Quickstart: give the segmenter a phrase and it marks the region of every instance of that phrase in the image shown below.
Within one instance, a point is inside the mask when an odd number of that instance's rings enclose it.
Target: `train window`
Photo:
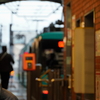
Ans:
[[[94,12],[93,11],[91,12],[85,16],[85,27],[93,27],[94,25],[94,21],[93,23],[94,17]]]
[[[60,52],[61,52],[62,48],[58,46],[58,42],[63,40],[51,40],[47,39],[49,40],[42,40],[40,45],[41,45],[43,51],[46,49],[50,49],[48,50],[53,49],[55,50],[53,51]],[[61,45],[61,44],[60,43],[60,45]]]
[[[80,27],[81,20],[80,19],[76,21],[76,27]]]

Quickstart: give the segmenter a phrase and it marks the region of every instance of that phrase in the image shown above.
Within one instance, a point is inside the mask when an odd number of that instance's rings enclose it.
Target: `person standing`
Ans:
[[[55,53],[51,53],[51,55],[50,53],[47,61],[46,60],[46,65],[47,65],[49,69],[53,69],[57,68],[58,62],[56,59],[56,57]]]
[[[0,70],[1,82],[2,88],[8,89],[8,87],[10,76],[10,72],[14,70],[13,69],[12,64],[14,64],[14,61],[11,55],[7,53],[7,47],[6,46],[2,46],[2,53],[0,55]]]

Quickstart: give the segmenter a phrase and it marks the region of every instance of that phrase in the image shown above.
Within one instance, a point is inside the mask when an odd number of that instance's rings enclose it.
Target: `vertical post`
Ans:
[[[31,87],[30,89],[31,83],[31,72],[29,71],[27,71],[27,100],[31,100]]]
[[[10,24],[10,53],[13,57],[13,33],[12,28],[12,24]]]
[[[1,53],[1,49],[2,39],[2,25],[0,25],[0,51]]]
[[[24,38],[24,46],[26,43],[26,36],[24,35],[23,34],[21,38]],[[30,50],[30,52],[31,52],[31,51]]]
[[[2,25],[0,25],[0,45],[1,47],[2,39]]]
[[[65,38],[64,45],[65,45],[64,48],[64,56],[63,69],[64,75],[63,88],[63,100],[67,100],[67,91],[68,89],[66,80],[67,80],[66,74],[67,76],[66,64],[67,50],[66,46],[67,44],[67,30],[66,26],[67,28],[66,19],[67,21],[66,17],[67,19],[66,14],[66,6],[64,5],[63,9],[64,17],[64,21],[65,19],[64,24],[64,40]],[[63,1],[63,3],[64,3],[64,2]]]
[[[48,87],[49,92],[48,96],[48,100],[53,100],[53,85],[52,87],[53,83],[49,82]],[[54,71],[50,70],[50,72],[48,74],[48,79],[51,80],[54,76]]]

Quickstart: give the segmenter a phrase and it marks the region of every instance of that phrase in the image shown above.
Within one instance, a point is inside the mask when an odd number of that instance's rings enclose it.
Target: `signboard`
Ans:
[[[100,30],[99,30],[97,31],[96,32],[96,56],[100,56]]]
[[[36,69],[35,62],[35,54],[33,53],[26,53],[24,54],[23,55],[23,70],[28,71],[32,71]]]
[[[100,100],[100,70],[99,72],[100,68],[99,66],[100,62],[100,30],[99,30],[97,31],[96,32],[96,37],[95,35],[96,39],[95,38],[96,42],[96,70],[98,70],[96,73],[96,86],[95,84],[96,88],[96,100]]]

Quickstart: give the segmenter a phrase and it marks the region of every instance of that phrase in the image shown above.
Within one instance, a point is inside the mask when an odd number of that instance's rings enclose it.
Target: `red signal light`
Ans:
[[[48,90],[43,90],[42,93],[44,94],[48,94]]]
[[[58,43],[58,47],[63,48],[64,46],[64,42],[63,41],[59,41]]]

